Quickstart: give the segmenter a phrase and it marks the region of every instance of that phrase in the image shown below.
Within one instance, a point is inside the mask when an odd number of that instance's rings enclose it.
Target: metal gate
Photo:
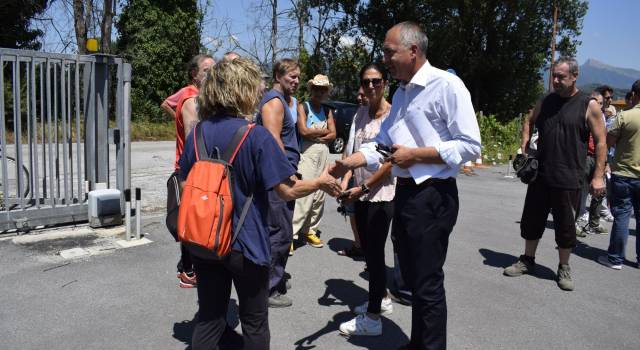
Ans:
[[[87,221],[87,192],[97,188],[117,188],[122,192],[130,187],[130,100],[131,66],[120,58],[106,55],[69,55],[0,48],[0,233],[10,230],[28,230],[44,226]],[[110,161],[110,147],[116,154]],[[124,203],[121,199],[121,209],[124,214]]]

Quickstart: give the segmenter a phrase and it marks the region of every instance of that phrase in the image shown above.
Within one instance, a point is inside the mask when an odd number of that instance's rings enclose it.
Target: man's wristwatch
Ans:
[[[365,184],[363,183],[360,187],[361,190],[364,194],[368,194],[370,192],[370,188]]]

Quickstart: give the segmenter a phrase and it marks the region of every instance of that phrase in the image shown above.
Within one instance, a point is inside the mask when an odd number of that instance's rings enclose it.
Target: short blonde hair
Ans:
[[[248,116],[255,112],[255,108],[259,100],[261,93],[261,83],[262,81],[260,69],[252,62],[245,58],[238,58],[231,61],[223,61],[214,66],[209,70],[200,90],[198,98],[199,112],[201,120],[213,117],[215,115],[221,113],[237,116]]]
[[[295,69],[300,68],[300,66],[298,62],[292,59],[287,58],[283,58],[275,62],[272,73],[272,77],[275,81],[279,77],[281,77],[285,75],[289,72]]]

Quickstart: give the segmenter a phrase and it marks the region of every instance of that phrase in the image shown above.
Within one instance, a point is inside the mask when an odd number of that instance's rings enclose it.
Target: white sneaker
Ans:
[[[382,299],[380,310],[380,314],[383,315],[389,315],[393,313],[393,304],[391,299],[387,297]],[[368,308],[368,302],[365,302],[364,304],[357,306],[353,309],[353,312],[358,315],[361,315],[366,313]]]
[[[601,218],[606,221],[609,222],[613,222],[614,220],[614,219],[613,215],[609,212],[601,214]]]
[[[604,255],[598,257],[597,261],[601,264],[612,269],[619,270],[623,269],[622,268],[622,264],[615,264],[611,263],[608,257],[609,256]]]
[[[589,216],[588,212],[585,212],[584,214],[580,216],[577,220],[577,222],[582,223],[587,223],[589,218]]]
[[[382,323],[380,319],[376,320],[370,318],[365,315],[359,315],[351,320],[343,323],[340,325],[339,330],[341,334],[346,336],[353,335],[374,336],[378,336],[382,334]]]

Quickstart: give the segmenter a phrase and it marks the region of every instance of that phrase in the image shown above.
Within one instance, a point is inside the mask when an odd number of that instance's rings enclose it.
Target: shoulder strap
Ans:
[[[198,161],[202,158],[207,159],[208,155],[204,141],[203,132],[200,126],[200,121],[195,127],[193,132],[196,161]]]
[[[230,164],[232,164],[241,146],[247,137],[252,128],[256,125],[250,122],[250,124],[244,125],[239,128],[234,135],[231,142],[227,147],[223,159]],[[235,241],[244,222],[247,215],[253,199],[254,194],[252,192],[246,199],[244,204],[234,231],[233,241]]]
[[[249,209],[253,200],[253,193],[251,193],[246,199],[245,203],[243,206],[242,211],[240,215],[234,231],[234,235],[233,240],[234,242],[246,218]]]
[[[250,124],[244,125],[239,128],[234,135],[229,145],[227,146],[222,159],[226,161],[227,163],[232,164],[241,146],[247,137],[250,131],[256,124]]]
[[[307,120],[309,117],[309,108],[308,101],[306,101],[303,103],[303,107]]]

